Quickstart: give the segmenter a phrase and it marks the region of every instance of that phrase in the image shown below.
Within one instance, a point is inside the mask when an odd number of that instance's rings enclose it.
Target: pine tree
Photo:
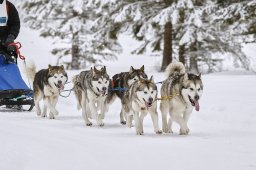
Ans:
[[[111,42],[111,37],[105,32],[98,29],[92,29],[93,25],[95,21],[93,16],[97,15],[95,10],[93,8],[94,6],[89,1],[81,0],[70,1],[66,0],[28,0],[20,4],[24,12],[23,19],[28,26],[33,29],[39,30],[41,32],[41,36],[46,37],[52,37],[56,44],[62,44],[62,47],[57,47],[51,51],[53,54],[58,56],[59,60],[65,56],[71,56],[71,61],[67,62],[68,68],[75,69],[81,68],[86,66],[91,63],[101,62],[103,60],[107,60],[116,58],[116,54],[120,52],[121,50],[120,46],[115,41]]]

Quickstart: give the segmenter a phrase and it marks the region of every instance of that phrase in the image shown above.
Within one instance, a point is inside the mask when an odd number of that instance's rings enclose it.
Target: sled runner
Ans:
[[[0,106],[6,105],[7,108],[15,108],[21,110],[23,105],[27,105],[29,106],[27,110],[30,111],[33,109],[34,105],[33,95],[33,91],[28,87],[22,78],[19,69],[17,65],[17,53],[16,56],[11,56],[8,54],[4,52],[0,51]],[[9,57],[15,57],[13,58],[12,58],[11,62],[6,60]],[[24,58],[19,57],[23,60]],[[16,49],[18,50],[17,47],[16,45]],[[19,54],[19,51],[16,52]]]

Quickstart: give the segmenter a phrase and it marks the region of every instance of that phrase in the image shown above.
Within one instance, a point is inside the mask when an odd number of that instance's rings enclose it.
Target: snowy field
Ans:
[[[99,127],[94,124],[92,127],[86,127],[81,115],[81,111],[76,111],[76,102],[73,94],[68,98],[60,98],[57,108],[61,114],[54,120],[37,117],[35,111],[29,112],[11,112],[0,108],[0,170],[81,170],[90,169],[101,170],[105,169],[110,170],[154,170],[158,169],[189,170],[256,170],[256,105],[255,101],[256,91],[256,75],[243,71],[233,71],[202,76],[204,84],[204,93],[200,103],[201,108],[199,112],[194,111],[189,122],[190,133],[187,137],[178,135],[178,125],[174,126],[174,134],[155,135],[153,131],[153,127],[149,114],[144,122],[145,136],[136,136],[134,127],[130,129],[119,124],[120,103],[117,99],[106,116],[104,127]],[[19,39],[23,45],[22,52],[26,57],[34,60],[38,68],[45,68],[49,63],[54,65],[54,59],[50,58],[49,49],[51,45],[48,41],[37,38],[37,34],[23,29]],[[123,71],[128,71],[130,64],[139,67],[144,64],[148,75],[154,75],[155,81],[160,81],[164,80],[164,74],[154,71],[155,63],[158,59],[146,57],[131,56],[127,53],[122,55],[119,61],[112,63],[106,63],[110,75]],[[69,79],[80,71],[68,71]],[[71,88],[73,84],[68,84],[67,89]],[[161,125],[161,115],[159,121]]]

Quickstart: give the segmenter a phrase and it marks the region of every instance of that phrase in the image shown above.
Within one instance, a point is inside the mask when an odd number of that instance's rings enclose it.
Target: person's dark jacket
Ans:
[[[18,35],[20,30],[20,20],[18,12],[14,5],[11,2],[7,1],[7,9],[8,17],[7,26],[0,26],[0,50],[4,48],[5,50],[6,46],[6,40],[9,35],[13,35],[16,39]]]

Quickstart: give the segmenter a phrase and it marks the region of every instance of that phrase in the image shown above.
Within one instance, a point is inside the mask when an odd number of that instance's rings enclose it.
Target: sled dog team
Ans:
[[[104,126],[104,117],[110,106],[116,98],[120,98],[122,106],[120,113],[120,123],[131,127],[134,120],[137,135],[143,135],[143,121],[145,116],[149,113],[153,123],[155,133],[159,134],[163,133],[172,133],[172,123],[175,122],[179,124],[180,128],[180,135],[186,135],[190,132],[187,124],[193,110],[199,111],[199,103],[203,90],[203,85],[200,74],[198,75],[187,73],[183,64],[179,62],[175,63],[171,63],[166,69],[167,78],[162,82],[160,98],[158,98],[158,91],[152,75],[150,79],[144,71],[144,65],[140,69],[136,69],[131,66],[129,72],[122,72],[110,78],[108,74],[105,66],[100,69],[94,67],[89,70],[80,72],[71,79],[74,85],[73,89],[77,102],[77,108],[82,109],[82,113],[86,126],[92,126],[91,119],[94,119],[99,126]],[[49,111],[48,118],[53,119],[59,114],[55,107],[57,103],[60,91],[64,90],[64,86],[68,79],[68,77],[63,66],[53,66],[49,65],[48,69],[43,69],[37,72],[35,65],[31,63],[27,68],[28,77],[33,81],[33,85],[35,105],[36,111],[38,116],[46,117]],[[159,128],[157,108],[157,100],[160,100],[160,108],[162,115],[162,130]],[[44,101],[43,112],[39,105],[40,100]]]

